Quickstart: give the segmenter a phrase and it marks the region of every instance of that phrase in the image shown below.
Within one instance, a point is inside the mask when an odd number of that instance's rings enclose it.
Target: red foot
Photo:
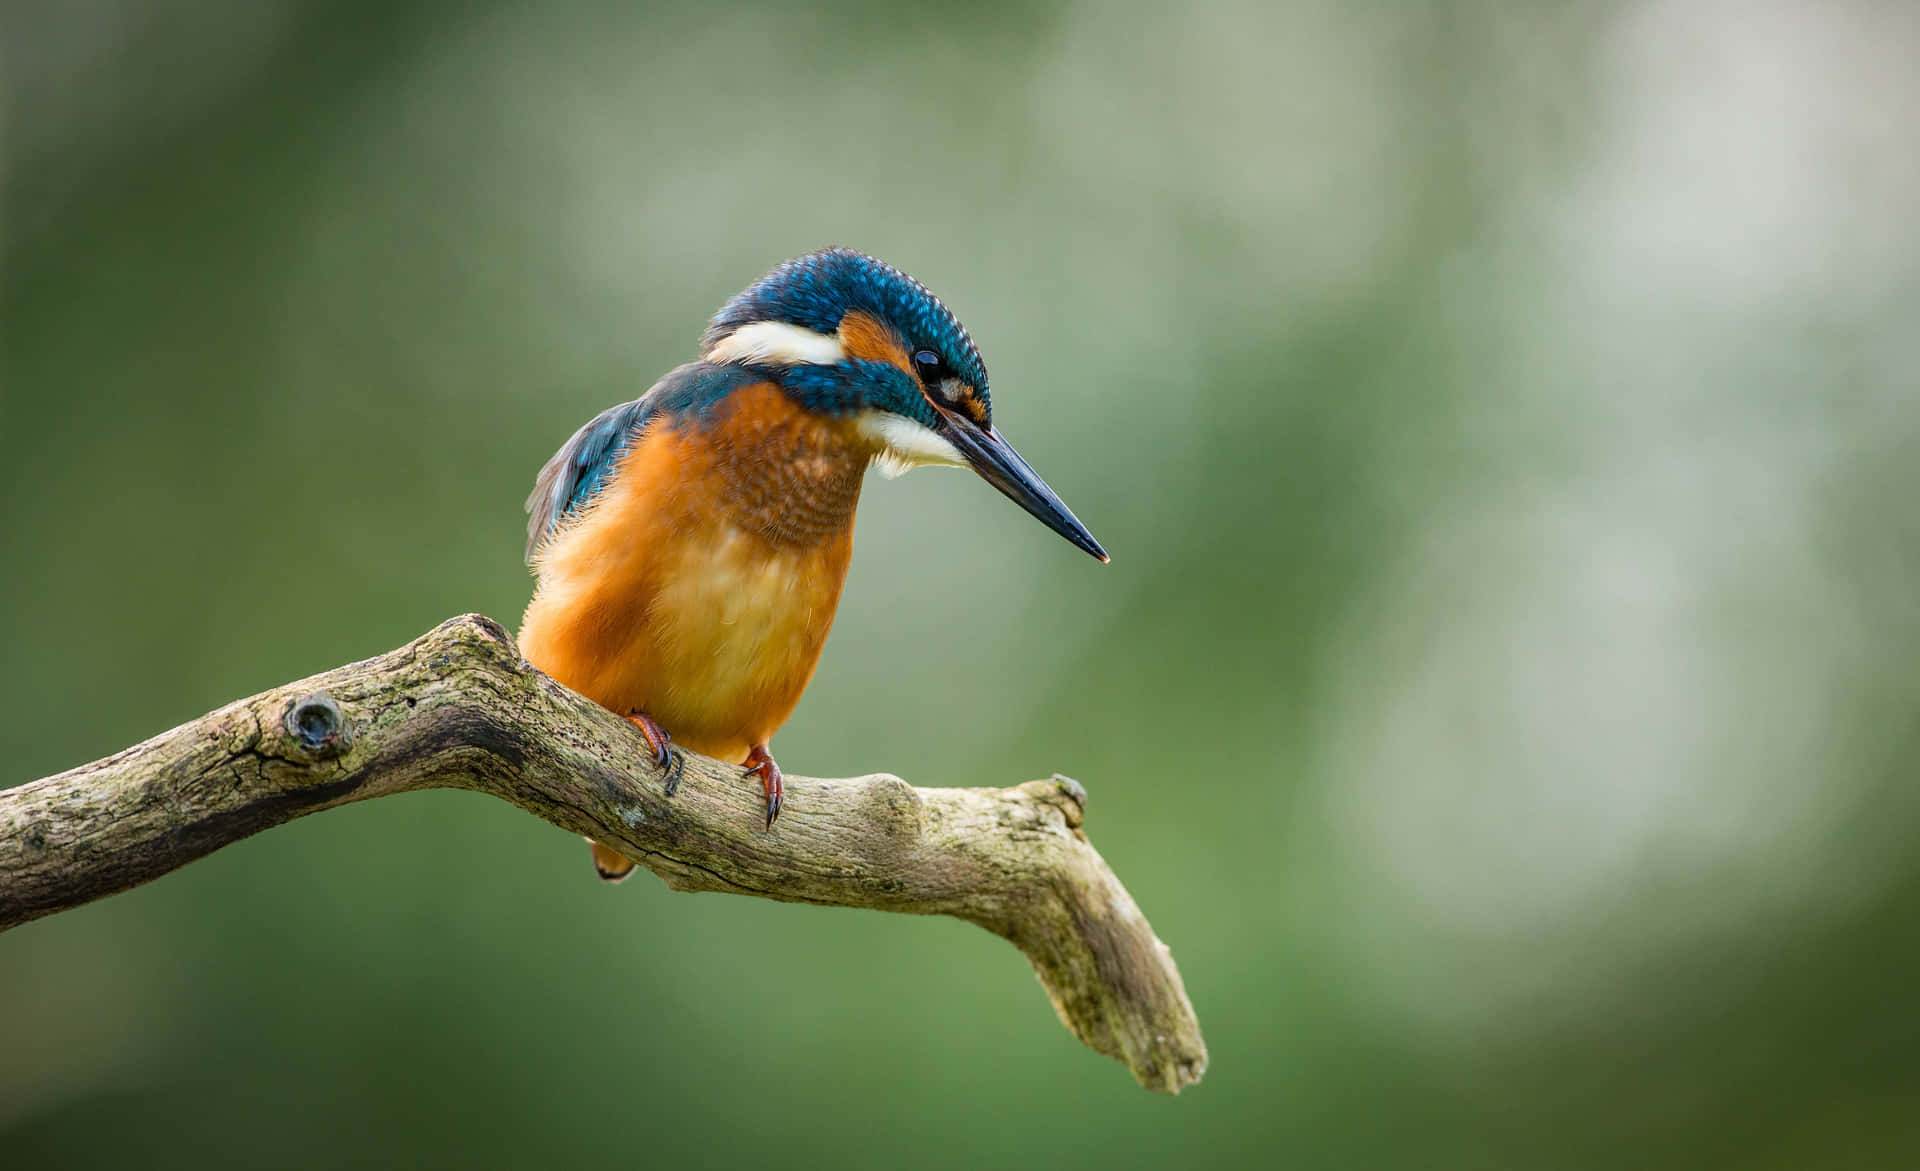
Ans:
[[[771,829],[783,806],[784,798],[783,774],[765,745],[756,745],[751,750],[745,764],[745,775],[758,775],[762,778],[766,804],[766,829]]]
[[[664,790],[670,796],[676,792],[684,770],[684,758],[672,751],[670,734],[647,714],[635,711],[625,717],[639,728],[653,753],[656,766],[664,772]]]

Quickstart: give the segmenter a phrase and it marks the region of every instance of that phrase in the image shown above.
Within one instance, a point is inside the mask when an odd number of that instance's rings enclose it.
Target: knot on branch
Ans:
[[[924,823],[925,804],[918,790],[903,779],[890,774],[876,774],[870,778],[866,791],[865,807],[872,816],[876,825],[883,826],[896,836],[910,835],[920,832]]]
[[[485,615],[469,613],[442,622],[416,644],[430,660],[443,667],[468,662],[475,666],[504,668],[516,674],[532,670],[520,653],[514,637],[499,623]]]
[[[1048,779],[1030,781],[1010,789],[1038,805],[1043,806],[1057,813],[1067,829],[1079,831],[1083,825],[1087,796],[1085,788],[1076,780],[1057,773]]]
[[[339,757],[352,746],[353,735],[351,726],[335,701],[324,690],[296,698],[289,706],[283,720],[293,751],[306,764]]]
[[[1051,778],[1057,794],[1066,799],[1066,803],[1059,803],[1067,819],[1068,827],[1078,829],[1082,825],[1087,801],[1087,793],[1083,785],[1076,780],[1063,774],[1055,773]]]

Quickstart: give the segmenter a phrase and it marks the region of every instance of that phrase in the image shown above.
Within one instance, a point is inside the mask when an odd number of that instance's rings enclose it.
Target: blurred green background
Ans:
[[[1152,1096],[1065,1033],[1015,951],[965,924],[669,893],[651,878],[603,889],[577,840],[482,796],[429,792],[338,810],[256,837],[150,886],[0,936],[0,1149],[8,1166],[687,1166],[1908,1167],[1920,1165],[1920,335],[1920,10],[1908,2],[1305,3],[713,6],[11,0],[0,28],[5,83],[0,738],[10,785],[105,754],[242,695],[395,646],[456,612],[516,620],[528,594],[519,505],[536,469],[579,423],[687,358],[717,304],[778,260],[832,242],[868,249],[926,280],[970,326],[988,357],[1001,424],[1115,554],[1100,568],[968,475],[922,473],[867,493],[851,585],[815,685],[777,745],[783,764],[813,776],[891,770],[923,784],[1007,784],[1063,770],[1090,788],[1089,830],[1179,958],[1213,1053],[1207,1080],[1175,1101]]]

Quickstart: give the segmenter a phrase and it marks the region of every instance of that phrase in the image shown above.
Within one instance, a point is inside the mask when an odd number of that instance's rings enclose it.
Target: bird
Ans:
[[[769,747],[811,680],[833,621],[851,558],[855,509],[869,466],[890,478],[925,465],[969,468],[1073,545],[1106,563],[1102,545],[995,428],[987,371],[975,342],[951,311],[920,282],[869,254],[834,246],[782,262],[722,305],[703,332],[698,359],[670,371],[636,400],[609,408],[578,429],[541,468],[528,501],[527,561],[537,580],[517,638],[532,666],[639,727],[672,796],[684,770],[680,748],[735,763],[761,782],[766,832],[772,833],[785,802],[783,774]],[[601,878],[619,882],[636,862],[589,838]]]

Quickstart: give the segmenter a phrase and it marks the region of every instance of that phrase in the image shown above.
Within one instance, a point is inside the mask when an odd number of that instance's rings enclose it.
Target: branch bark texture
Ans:
[[[960,917],[1007,939],[1029,958],[1064,1024],[1086,1044],[1125,1063],[1144,1086],[1171,1094],[1199,1079],[1208,1060],[1198,1025],[1172,956],[1082,831],[1085,792],[1061,776],[1002,789],[919,789],[889,774],[845,779],[786,778],[788,804],[774,832],[765,832],[758,785],[741,783],[738,767],[687,753],[679,792],[669,798],[641,735],[629,724],[528,666],[505,631],[487,618],[455,618],[401,649],[242,700],[110,757],[0,793],[0,930],[126,889],[262,830],[337,805],[418,789],[446,787],[488,792],[567,830],[616,846],[681,891],[727,891],[779,900]]]

